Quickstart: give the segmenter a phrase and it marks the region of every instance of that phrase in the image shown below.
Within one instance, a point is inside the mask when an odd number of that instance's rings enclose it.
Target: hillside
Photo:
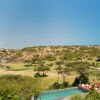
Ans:
[[[39,66],[48,66],[45,68],[48,68],[49,66],[50,71],[48,71],[47,75],[51,77],[56,77],[57,75],[55,68],[57,67],[57,62],[63,62],[62,66],[65,66],[72,67],[74,71],[75,70],[77,69],[77,65],[80,68],[87,66],[90,66],[92,68],[95,68],[95,70],[93,69],[93,71],[100,69],[100,46],[54,46],[46,47],[40,46],[42,47],[32,47],[24,48],[19,50],[9,49],[0,49],[0,54],[1,64],[2,64],[0,68],[0,74],[16,74],[14,75],[20,74],[26,76],[34,76],[34,74],[38,71],[36,71]],[[95,72],[92,72],[93,75],[97,76],[100,74],[96,74]],[[6,61],[3,60],[6,58]],[[72,76],[70,77],[74,77],[76,76]],[[97,73],[99,73],[98,71]],[[75,75],[77,75],[76,73]],[[42,62],[42,65],[41,64]]]
[[[26,60],[31,60],[35,57],[38,57],[40,59],[55,60],[53,59],[58,60],[74,61],[78,60],[76,61],[88,61],[92,62],[97,60],[99,58],[100,54],[100,46],[52,46],[50,47],[33,47],[25,48],[20,50],[8,49],[0,49],[0,59],[3,59],[3,57],[6,57],[7,61],[8,62],[12,62],[16,61],[18,62],[22,62]]]
[[[43,91],[47,91],[49,90],[62,88],[66,88],[66,86],[67,84],[67,87],[72,87],[74,82],[76,78],[79,78],[82,73],[86,73],[86,76],[88,73],[88,80],[89,82],[93,82],[94,79],[96,83],[97,82],[100,82],[100,46],[55,46],[45,47],[41,46],[43,47],[34,47],[24,48],[19,50],[9,49],[0,49],[0,58],[1,62],[0,67],[0,74],[1,78],[3,77],[13,77],[12,75],[15,77],[18,77],[15,75],[21,75],[21,77],[26,77],[27,80],[29,75],[31,79],[32,78],[35,78],[40,80],[41,78],[41,84],[44,89]],[[66,84],[65,87],[62,83],[64,83],[64,80]],[[7,74],[12,74],[10,76]],[[59,88],[57,87],[56,86],[56,85],[60,87]],[[30,79],[29,82],[31,82]],[[6,76],[1,76],[4,75]],[[44,86],[45,84],[45,88]]]

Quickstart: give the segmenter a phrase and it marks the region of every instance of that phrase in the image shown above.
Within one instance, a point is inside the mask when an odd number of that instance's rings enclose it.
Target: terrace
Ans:
[[[90,84],[79,84],[79,87],[88,91],[89,91],[93,88],[98,91],[100,91],[100,83],[92,83]]]

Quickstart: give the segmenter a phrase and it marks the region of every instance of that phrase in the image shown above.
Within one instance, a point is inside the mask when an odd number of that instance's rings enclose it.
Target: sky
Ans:
[[[100,45],[100,0],[0,0],[0,48],[13,49],[18,49],[26,47],[35,46],[44,46],[55,45],[53,46],[62,45]]]

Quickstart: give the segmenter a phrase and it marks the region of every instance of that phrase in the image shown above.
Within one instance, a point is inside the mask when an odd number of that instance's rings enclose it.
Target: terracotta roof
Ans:
[[[59,99],[54,99],[57,100],[63,100],[65,98],[61,98]]]

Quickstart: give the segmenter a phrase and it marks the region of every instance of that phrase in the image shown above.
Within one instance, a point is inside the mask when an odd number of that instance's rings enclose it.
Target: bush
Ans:
[[[68,82],[62,83],[64,84],[58,84],[60,83],[56,82],[52,85],[52,89],[61,89],[69,87],[68,86]]]
[[[78,94],[77,94],[73,96],[72,96],[70,100],[83,100],[82,95]]]
[[[81,82],[83,84],[85,84],[89,82],[89,78],[87,74],[83,73],[81,73],[81,75],[79,77],[79,79],[77,76],[72,84],[72,86],[76,86]]]
[[[99,94],[96,90],[92,89],[89,93],[89,94],[86,95],[84,99],[85,100],[100,100],[100,92]]]
[[[60,84],[57,82],[56,81],[53,85],[53,88],[56,89],[60,89]]]
[[[19,75],[6,75],[4,76],[0,76],[0,100],[17,100],[22,97],[22,100],[30,100],[31,95],[32,96],[36,96],[36,95],[41,93],[43,90],[41,86],[41,79],[37,80],[39,79],[34,79],[30,77],[23,77]]]
[[[41,75],[41,74],[37,72],[34,76],[35,77],[47,77],[49,76],[45,74]]]
[[[12,89],[4,88],[3,87],[1,91],[0,89],[0,100],[18,100],[19,98],[16,94],[14,90]]]
[[[76,86],[79,84],[79,78],[76,77],[72,85],[73,86],[75,87]]]
[[[99,94],[96,90],[92,89],[88,94],[83,96],[79,94],[77,94],[73,96],[72,96],[70,100],[100,100],[100,92]]]
[[[53,61],[57,59],[51,55],[48,55],[48,57],[47,55],[45,59],[49,61]]]
[[[48,64],[46,65],[50,67],[53,66],[53,63],[49,63],[51,64]]]
[[[69,82],[64,82],[63,84],[65,88],[67,88],[69,84],[67,83]]]
[[[83,73],[82,72],[79,78],[79,83],[81,80],[81,83],[85,84],[89,82],[89,78],[87,74]]]

